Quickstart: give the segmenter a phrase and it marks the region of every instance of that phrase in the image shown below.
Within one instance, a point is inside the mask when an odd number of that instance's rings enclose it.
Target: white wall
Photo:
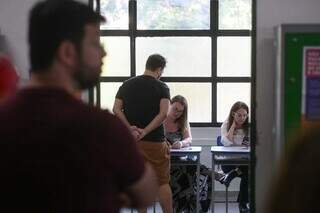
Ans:
[[[27,79],[29,75],[28,72],[29,66],[27,54],[28,54],[27,45],[27,36],[26,38],[27,30],[27,15],[30,8],[33,3],[38,0],[25,0],[21,1],[15,0],[1,0],[0,5],[0,27],[1,33],[5,35],[11,48],[18,71],[21,78]]]
[[[320,4],[320,0],[257,0],[257,110],[258,144],[257,151],[256,185],[257,211],[258,213],[263,212],[263,204],[266,196],[266,192],[269,188],[270,175],[274,168],[273,163],[274,159],[273,152],[272,129],[273,119],[274,85],[273,86],[275,67],[275,51],[273,43],[274,38],[274,27],[275,27],[283,23],[320,23],[320,11],[319,13]]]
[[[0,32],[5,35],[11,48],[18,71],[20,77],[24,80],[29,79],[29,63],[27,43],[27,30],[28,14],[30,9],[33,4],[40,0],[0,0]],[[79,1],[87,3],[89,0],[79,0]]]

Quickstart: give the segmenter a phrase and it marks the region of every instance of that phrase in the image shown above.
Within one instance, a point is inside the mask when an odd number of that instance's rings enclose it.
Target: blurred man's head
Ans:
[[[71,0],[48,0],[37,3],[31,10],[29,20],[29,36],[31,73],[41,74],[51,69],[54,65],[57,62],[68,70],[79,89],[83,89],[88,88],[97,83],[101,72],[102,59],[106,54],[100,45],[99,34],[99,23],[105,21],[103,17],[94,11],[87,5]]]

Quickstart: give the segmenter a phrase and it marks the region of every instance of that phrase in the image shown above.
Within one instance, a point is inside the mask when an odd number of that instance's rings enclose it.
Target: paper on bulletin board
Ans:
[[[305,127],[320,121],[320,46],[306,46],[303,50],[303,61],[302,84],[302,103],[301,107],[302,111],[302,126]]]

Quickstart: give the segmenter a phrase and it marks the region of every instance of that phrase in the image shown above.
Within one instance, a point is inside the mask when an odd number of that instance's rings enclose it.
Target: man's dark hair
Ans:
[[[84,29],[86,24],[98,24],[105,21],[104,17],[92,10],[89,6],[82,3],[71,0],[46,0],[35,4],[30,13],[29,20],[29,32],[28,39],[30,47],[30,53],[31,72],[38,72],[49,67],[52,63],[57,49],[62,41],[69,41],[75,44],[78,51],[81,51],[81,42],[84,36]]]
[[[154,54],[149,56],[146,62],[146,67],[144,67],[148,70],[154,71],[159,68],[161,68],[162,71],[165,68],[166,64],[166,59],[162,56],[159,54]]]

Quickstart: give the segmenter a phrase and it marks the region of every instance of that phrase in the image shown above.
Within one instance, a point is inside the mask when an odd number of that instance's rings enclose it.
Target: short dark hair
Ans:
[[[166,64],[167,63],[165,58],[159,54],[153,54],[149,56],[146,62],[146,67],[145,67],[147,70],[154,71],[159,68],[162,70],[165,68]]]
[[[30,12],[29,19],[28,40],[30,48],[30,53],[31,72],[38,72],[49,67],[52,63],[57,49],[62,42],[67,40],[75,44],[76,48],[81,49],[81,42],[84,36],[84,28],[86,24],[98,24],[105,21],[104,17],[92,10],[88,5],[71,0],[48,0],[37,3]]]

